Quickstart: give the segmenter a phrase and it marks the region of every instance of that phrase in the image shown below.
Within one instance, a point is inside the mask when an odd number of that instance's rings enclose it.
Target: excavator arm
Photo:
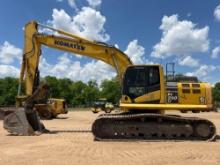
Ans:
[[[122,80],[122,76],[128,66],[133,65],[129,57],[121,51],[115,47],[107,44],[89,40],[69,33],[64,31],[55,29],[38,23],[34,21],[28,23],[25,27],[25,36],[24,51],[21,70],[20,75],[20,79],[18,95],[22,94],[21,93],[21,83],[25,81],[26,89],[26,95],[30,96],[39,84],[38,80],[39,74],[38,68],[40,59],[41,51],[41,46],[44,45],[52,48],[61,50],[84,56],[90,57],[95,59],[100,60],[110,65],[115,68],[118,74],[120,80]],[[38,28],[40,26],[49,29],[61,35],[51,35],[39,33]]]

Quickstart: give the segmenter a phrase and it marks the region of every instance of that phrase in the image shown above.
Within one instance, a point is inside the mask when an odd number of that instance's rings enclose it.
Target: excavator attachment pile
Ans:
[[[30,135],[39,135],[39,134],[47,132],[47,131],[44,126],[43,123],[40,122],[40,119],[36,110],[34,107],[35,102],[36,103],[43,98],[44,98],[48,89],[48,86],[45,84],[41,84],[30,97],[26,100],[24,108],[19,108],[15,110],[15,111],[4,117],[4,127],[10,134],[17,135],[21,135],[25,136]]]
[[[139,114],[125,113],[119,114],[103,114],[98,117],[95,121],[92,126],[92,131],[94,135],[96,140],[207,140],[211,141],[214,140],[216,133],[216,129],[214,124],[208,120],[200,118],[192,117],[186,117],[174,115],[170,115],[143,113]]]

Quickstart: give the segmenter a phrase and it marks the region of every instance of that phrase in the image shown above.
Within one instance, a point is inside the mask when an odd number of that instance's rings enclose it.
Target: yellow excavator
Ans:
[[[42,84],[35,89],[33,87],[33,82],[38,74],[38,68],[41,51],[41,45],[45,45],[49,47],[90,57],[104,62],[115,68],[118,74],[122,89],[122,96],[120,100],[120,105],[121,113],[111,114],[103,114],[99,115],[92,125],[92,132],[96,140],[121,140],[125,139],[160,140],[168,139],[181,140],[214,140],[216,133],[216,129],[214,124],[210,121],[205,119],[193,117],[186,117],[175,115],[165,114],[166,111],[176,110],[181,111],[208,111],[213,109],[211,87],[209,83],[195,83],[165,82],[163,68],[161,65],[134,65],[126,54],[113,46],[103,43],[86,39],[70,33],[60,30],[32,21],[25,26],[25,35],[24,52],[20,77],[20,80],[25,79],[30,92],[25,104],[24,108],[21,108],[5,117],[4,124],[4,128],[13,134],[22,135],[32,135],[36,132],[43,132],[47,130],[39,120],[34,107],[35,102],[45,95],[48,87]],[[44,34],[38,31],[39,26],[55,31],[54,35]]]

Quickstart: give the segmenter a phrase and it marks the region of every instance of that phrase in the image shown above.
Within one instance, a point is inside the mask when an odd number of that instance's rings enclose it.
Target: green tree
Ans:
[[[97,81],[92,80],[88,82],[87,87],[86,87],[84,92],[85,100],[87,106],[91,106],[95,100],[97,100],[99,98],[100,94],[98,86],[99,85],[95,82]]]
[[[70,103],[71,106],[76,106],[85,105],[86,101],[85,100],[85,89],[87,86],[86,84],[81,81],[76,81],[78,82],[72,83],[70,90],[71,91],[73,95],[72,99]]]
[[[58,79],[59,82],[58,83],[59,92],[60,98],[64,98],[66,101],[68,105],[70,103],[73,96],[73,92],[71,90],[71,85],[74,83],[69,79],[65,78],[63,79]]]
[[[58,79],[55,77],[50,76],[46,76],[43,80],[43,82],[46,82],[50,87],[50,97],[56,98],[60,98],[60,92],[61,94],[60,88],[59,79]]]
[[[68,78],[58,79],[55,77],[49,76],[47,76],[41,80],[46,83],[50,86],[49,97],[56,98],[64,98],[69,106],[91,106],[95,100],[99,99],[100,97],[105,98],[109,101],[114,102],[112,103],[117,103],[120,98],[120,87],[119,83],[116,78],[111,80],[104,80],[99,87],[96,81],[94,80],[89,81],[88,83],[84,83],[81,81],[74,82]],[[15,98],[17,94],[18,83],[18,79],[16,78],[7,77],[5,78],[1,78],[0,81],[0,105],[5,106],[11,105],[15,105]]]
[[[5,106],[11,105],[15,105],[15,98],[17,94],[18,84],[18,80],[17,78],[7,77],[3,79],[0,79],[0,105]]]
[[[216,83],[213,89],[213,96],[214,102],[220,103],[220,82],[219,82],[217,83]]]
[[[116,102],[117,104],[121,96],[121,90],[119,80],[118,82],[117,78],[115,78],[111,80],[106,80],[102,81],[101,86],[101,94],[100,92],[101,97],[105,98],[109,101],[110,101],[115,104]]]
[[[56,77],[49,76],[45,77],[43,81],[45,81],[50,87],[50,97],[57,98],[64,98],[69,106],[80,106],[85,105],[90,106],[99,96],[99,89],[97,84],[96,81],[89,81],[88,84],[84,83],[81,81],[74,82],[67,78],[61,79],[57,79]]]

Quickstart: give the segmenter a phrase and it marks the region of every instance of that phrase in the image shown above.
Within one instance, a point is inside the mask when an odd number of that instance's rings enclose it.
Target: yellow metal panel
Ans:
[[[134,98],[134,102],[137,103],[148,102],[158,100],[160,100],[161,96],[161,91],[159,90],[154,92],[148,93],[146,94],[136,98],[135,100]]]
[[[38,68],[40,52],[41,51],[39,42],[37,42],[36,38],[32,37],[36,35],[37,30],[37,26],[36,22],[29,22],[25,27],[25,37],[24,52],[23,57],[21,70],[20,75],[20,83],[24,80],[25,80],[26,94],[27,96],[31,95],[33,91],[33,87],[37,69]]]
[[[132,103],[132,101],[130,97],[126,95],[122,95],[120,99],[120,102],[125,103]]]
[[[206,83],[178,83],[178,93],[179,103],[182,104],[202,104],[207,104],[207,100],[210,96],[206,94]],[[189,87],[183,87],[183,85],[189,85]],[[188,90],[189,91],[188,93],[184,92],[184,90]],[[193,92],[196,90],[200,92],[197,93]],[[193,87],[193,85],[197,85],[199,87]],[[202,101],[204,98],[204,102]]]
[[[210,84],[206,83],[204,83],[204,84],[206,91],[206,103],[209,104],[213,104],[212,93],[212,88]]]
[[[211,108],[211,105],[201,105],[185,104],[129,104],[121,103],[120,106],[120,108],[125,109],[134,109],[151,110],[207,110]]]

